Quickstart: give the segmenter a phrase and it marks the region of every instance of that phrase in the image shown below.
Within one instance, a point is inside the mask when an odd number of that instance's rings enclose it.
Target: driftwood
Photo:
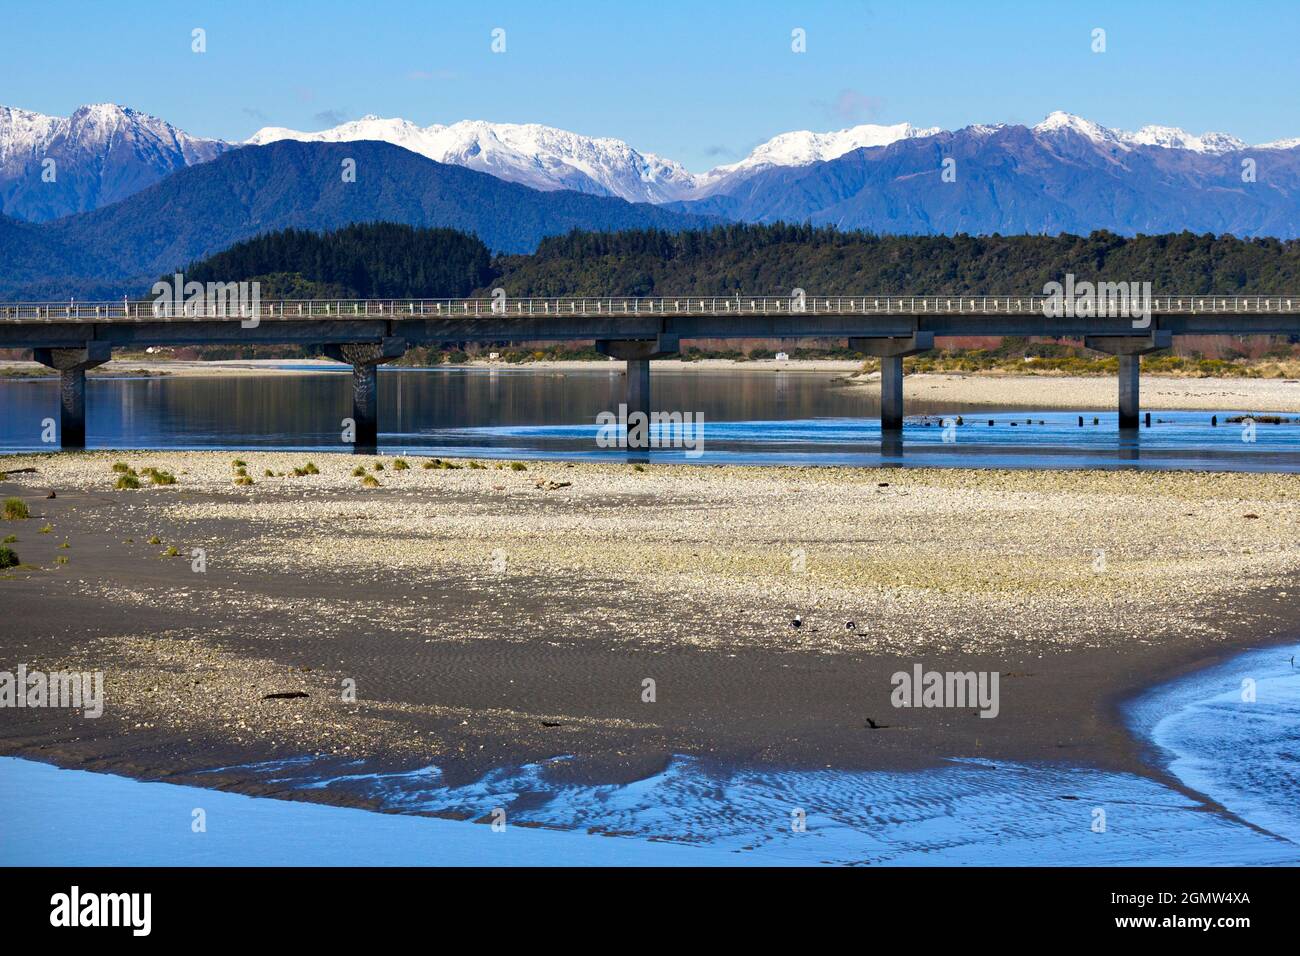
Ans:
[[[8,474],[6,475],[29,473],[36,473],[37,469],[33,467],[28,467],[16,469],[5,469],[0,466],[0,474]]]

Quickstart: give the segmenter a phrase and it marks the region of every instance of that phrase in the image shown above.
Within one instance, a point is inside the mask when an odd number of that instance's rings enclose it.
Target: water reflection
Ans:
[[[1140,461],[1141,455],[1141,434],[1140,429],[1123,427],[1118,429],[1117,440],[1118,458],[1122,461],[1128,461],[1133,462]]]
[[[904,445],[902,433],[892,431],[882,432],[880,447],[881,451],[881,456],[888,463],[902,464]]]
[[[517,458],[560,457],[579,459],[912,466],[1168,468],[1300,471],[1300,424],[1258,424],[1254,442],[1243,442],[1231,410],[1156,413],[1150,426],[1120,431],[1114,411],[986,409],[909,399],[903,434],[881,434],[877,390],[870,386],[845,386],[831,374],[806,372],[684,371],[654,373],[654,407],[705,416],[703,455],[695,457],[680,449],[655,449],[647,454],[596,446],[597,413],[617,410],[625,389],[621,362],[578,370],[464,369],[386,369],[380,374],[381,447],[391,452]],[[341,421],[351,414],[351,376],[342,367],[338,372],[278,373],[148,379],[93,379],[88,384],[88,445],[93,448],[259,448],[341,450]],[[41,450],[41,421],[58,413],[56,381],[0,380],[0,448]],[[958,423],[945,443],[944,417]]]

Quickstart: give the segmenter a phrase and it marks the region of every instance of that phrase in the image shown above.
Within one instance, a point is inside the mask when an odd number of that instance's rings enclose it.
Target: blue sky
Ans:
[[[160,116],[196,134],[241,140],[265,124],[315,130],[370,113],[428,124],[468,118],[543,123],[588,134],[614,136],[701,170],[740,158],[762,140],[791,129],[835,129],[867,121],[953,128],[977,122],[1036,122],[1056,108],[1125,129],[1153,123],[1232,133],[1254,143],[1300,134],[1300,0],[1217,2],[946,2],[681,2],[399,2],[395,0],[222,0],[218,2],[6,2],[0,20],[0,103],[63,116],[82,103],[114,101]],[[191,30],[206,29],[207,53],[191,53]],[[806,30],[807,53],[791,52],[792,29]],[[491,30],[505,29],[506,52],[491,52]],[[1092,53],[1092,30],[1106,30],[1106,53]]]

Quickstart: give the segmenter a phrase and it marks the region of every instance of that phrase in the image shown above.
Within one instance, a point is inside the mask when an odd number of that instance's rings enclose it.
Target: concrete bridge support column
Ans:
[[[353,418],[355,429],[353,451],[358,454],[375,454],[378,444],[378,391],[377,366],[401,357],[407,349],[407,341],[396,337],[387,337],[378,342],[325,345],[325,354],[335,360],[353,365]]]
[[[679,338],[674,335],[662,334],[651,340],[596,340],[595,347],[600,353],[626,362],[626,384],[625,401],[629,418],[635,412],[640,412],[648,418],[651,414],[650,361],[676,355],[679,351]],[[645,461],[648,457],[649,445],[649,427],[642,431],[642,443],[633,448],[633,438],[629,438],[629,460]]]
[[[906,356],[920,353],[933,347],[933,332],[917,332],[910,336],[882,338],[849,338],[849,348],[881,359],[881,432],[902,432],[904,412],[902,359]]]
[[[1140,372],[1141,354],[1170,347],[1172,339],[1171,333],[1156,330],[1146,335],[1128,336],[1085,336],[1085,346],[1090,349],[1117,356],[1119,364],[1118,377],[1118,398],[1119,426],[1120,430],[1135,429],[1139,426],[1140,406]]]
[[[61,447],[65,449],[80,449],[85,447],[86,428],[85,419],[85,387],[87,370],[106,363],[111,358],[111,347],[108,342],[90,341],[84,347],[64,348],[39,348],[34,350],[35,361],[60,372],[60,414],[59,435]]]

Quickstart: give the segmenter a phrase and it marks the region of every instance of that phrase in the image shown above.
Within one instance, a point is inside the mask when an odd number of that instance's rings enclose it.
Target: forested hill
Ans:
[[[725,226],[705,231],[671,233],[655,230],[614,233],[576,233],[544,239],[533,255],[499,257],[496,283],[512,295],[564,295],[787,294],[796,287],[817,295],[859,294],[1038,294],[1046,283],[1073,272],[1079,280],[1150,281],[1156,293],[1300,293],[1300,241],[1248,240],[1187,233],[1129,238],[1101,231],[1087,236],[883,236],[778,224]]]
[[[294,229],[282,230],[236,244],[229,249],[185,268],[185,279],[200,282],[263,279],[263,295],[269,297],[421,298],[466,297],[495,277],[488,248],[479,238],[450,229],[416,227],[392,223],[355,224],[324,234]]]

